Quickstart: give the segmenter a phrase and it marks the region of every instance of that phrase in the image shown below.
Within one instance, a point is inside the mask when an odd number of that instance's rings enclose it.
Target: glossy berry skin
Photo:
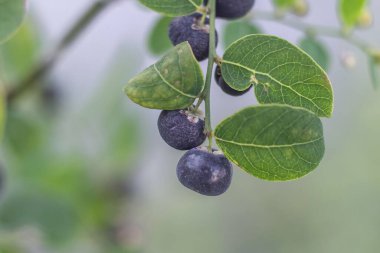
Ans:
[[[205,141],[206,137],[205,130],[205,124],[204,120],[193,114],[188,111],[182,110],[176,110],[172,111],[162,111],[158,119],[158,126],[159,132],[161,136],[167,144],[176,149],[181,150],[187,150],[191,149],[200,145]]]
[[[177,166],[177,176],[182,185],[190,189],[203,195],[210,196],[216,196],[225,192],[230,187],[232,176],[232,165],[225,156],[214,151],[214,153],[208,152],[206,148],[194,148],[194,149],[187,151],[180,160]]]
[[[217,66],[214,74],[215,80],[219,87],[226,93],[232,96],[240,96],[246,93],[250,90],[252,86],[251,85],[248,89],[241,91],[236,90],[229,86],[225,81],[222,76],[221,72],[221,68],[218,66]]]
[[[201,22],[202,15],[198,13],[188,16],[178,17],[173,19],[169,26],[169,37],[173,45],[177,45],[185,41],[188,41],[191,47],[195,57],[199,61],[207,59],[209,55],[209,20],[207,17],[205,20],[205,25],[202,25]],[[216,33],[216,44],[217,46],[218,37]]]
[[[255,0],[216,0],[216,16],[221,18],[230,19],[235,19],[240,18],[246,15],[252,8],[254,6]],[[207,5],[208,1],[209,0],[205,0],[203,5]]]

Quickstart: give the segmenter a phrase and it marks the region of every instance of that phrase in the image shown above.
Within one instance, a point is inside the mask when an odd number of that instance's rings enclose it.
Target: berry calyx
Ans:
[[[232,176],[232,165],[226,157],[216,150],[210,152],[204,147],[192,149],[186,152],[180,160],[177,166],[177,176],[182,185],[200,194],[208,196],[216,196],[225,192],[230,187]]]
[[[203,143],[206,139],[205,128],[205,123],[199,114],[185,110],[179,110],[169,111],[163,110],[158,119],[158,126],[159,132],[161,136],[167,144],[176,149],[181,150],[188,150],[197,147]]]

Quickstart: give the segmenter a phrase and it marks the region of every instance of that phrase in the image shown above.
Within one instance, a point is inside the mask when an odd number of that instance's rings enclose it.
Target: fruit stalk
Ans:
[[[208,0],[209,17],[210,21],[209,28],[209,34],[210,38],[209,43],[209,52],[207,72],[206,76],[205,85],[203,96],[205,103],[205,127],[209,142],[208,147],[209,152],[212,152],[212,137],[211,112],[210,100],[211,82],[213,69],[214,61],[216,54],[215,42],[216,38],[215,26],[216,10],[216,0]]]
[[[118,2],[120,0],[98,0],[93,3],[73,25],[63,37],[58,44],[52,51],[50,54],[41,59],[34,69],[24,78],[19,81],[20,82],[14,84],[11,89],[7,93],[7,102],[10,104],[17,98],[27,91],[33,88],[41,83],[36,82],[41,79],[47,75],[57,62],[64,51],[76,41],[83,33],[86,29],[98,16],[110,6],[114,3]]]
[[[320,36],[335,38],[344,40],[353,45],[364,51],[364,53],[368,54],[368,50],[373,47],[366,41],[354,36],[350,33],[344,33],[341,29],[327,26],[314,25],[305,23],[300,20],[287,19],[283,17],[279,17],[274,13],[259,11],[254,11],[251,15],[247,16],[247,20],[253,19],[260,20],[264,20],[276,22],[294,29],[307,33],[311,33],[315,35]]]

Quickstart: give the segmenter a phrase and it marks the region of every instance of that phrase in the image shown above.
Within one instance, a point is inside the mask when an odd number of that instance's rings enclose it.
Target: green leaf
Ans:
[[[203,90],[204,84],[203,74],[199,64],[193,55],[192,50],[188,42],[183,42],[172,49],[159,61],[145,70],[129,81],[125,89],[126,95],[134,102],[144,107],[153,109],[170,110],[181,109],[190,106]]]
[[[169,49],[173,46],[172,45],[169,39],[168,34],[168,27],[170,23],[172,20],[172,18],[164,17],[162,17],[158,20],[157,20],[155,25],[150,32],[148,40],[148,47],[151,52],[152,53],[156,55],[160,55],[164,53]]]
[[[215,131],[215,137],[217,144],[224,153],[228,159],[249,173],[259,178],[274,181],[284,181],[299,178],[307,174],[317,167],[321,160],[324,154],[324,144],[322,123],[316,115],[302,108],[297,108],[285,105],[262,105],[264,106],[251,107],[244,109],[228,118],[218,125]]]
[[[0,78],[3,78],[8,83],[12,84],[18,80],[22,76],[28,74],[38,58],[40,51],[40,36],[36,22],[34,22],[34,19],[28,19],[20,28],[15,36],[14,36],[4,44],[0,45]]]
[[[0,43],[3,42],[12,36],[20,26],[23,20],[25,12],[26,2],[25,0],[0,0]]]
[[[302,50],[287,41],[277,37],[268,35],[248,35],[232,44],[225,52],[222,62],[222,74],[225,81],[233,88],[237,90],[244,90],[255,83],[255,93],[259,102],[264,104],[273,103],[286,104],[307,109],[322,117],[330,117],[333,110],[333,94],[331,85],[327,75],[319,65],[308,55]]]
[[[281,8],[288,8],[294,5],[297,0],[273,0],[273,4],[278,7]]]
[[[47,133],[43,127],[44,125],[32,116],[27,115],[24,113],[17,113],[13,111],[15,110],[10,110],[8,115],[5,134],[4,139],[4,143],[7,148],[13,153],[17,156],[25,157],[29,154],[34,154],[40,152],[46,145]]]
[[[380,67],[378,63],[372,58],[370,58],[369,61],[369,69],[372,82],[374,88],[377,89],[380,85]]]
[[[308,13],[309,9],[309,5],[307,0],[272,0],[273,3],[277,9],[277,14],[281,16],[283,16],[287,10],[298,16],[304,16]]]
[[[239,39],[244,36],[251,34],[257,34],[262,33],[260,29],[256,26],[245,20],[240,21],[230,22],[225,26],[223,33],[224,37],[223,36],[224,42],[224,46],[227,47],[235,41]]]
[[[329,67],[330,61],[329,53],[327,49],[324,44],[323,44],[315,38],[308,36],[301,40],[299,44],[301,48],[313,58],[325,71],[327,71]]]
[[[367,0],[340,0],[339,5],[339,13],[344,24],[346,27],[351,28],[356,25],[357,22],[362,12],[366,6],[368,2]]]
[[[157,12],[167,16],[181,16],[190,14],[196,11],[201,4],[202,4],[202,0],[140,0],[141,3],[147,7]]]

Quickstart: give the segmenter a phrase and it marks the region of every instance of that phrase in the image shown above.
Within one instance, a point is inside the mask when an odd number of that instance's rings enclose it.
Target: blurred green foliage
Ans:
[[[261,29],[247,20],[244,20],[240,21],[236,21],[227,23],[224,28],[223,33],[223,42],[225,49],[229,46],[234,42],[244,36],[246,36],[252,34],[258,34],[262,33]]]
[[[16,34],[11,39],[0,46],[0,74],[2,78],[7,80],[6,84],[15,82],[19,78],[26,75],[31,69],[36,62],[41,53],[41,48],[40,33],[35,24],[37,21],[30,18],[24,23]]]
[[[347,28],[351,28],[355,26],[357,23],[363,11],[368,4],[369,1],[365,0],[354,0],[356,1],[348,0],[339,0],[339,14],[341,19],[343,23]]]
[[[1,161],[5,168],[5,192],[0,197],[0,253],[30,252],[41,246],[47,253],[52,249],[62,248],[63,252],[83,243],[81,239],[86,238],[96,245],[97,252],[127,252],[128,245],[124,245],[121,239],[111,232],[115,226],[119,226],[119,216],[124,213],[130,197],[128,175],[132,172],[135,154],[139,151],[139,124],[136,115],[125,109],[121,86],[127,80],[129,75],[139,64],[135,62],[130,65],[126,59],[128,53],[120,47],[105,78],[101,83],[98,90],[82,109],[74,113],[68,113],[64,103],[63,95],[49,79],[45,80],[41,88],[25,96],[21,102],[8,110],[5,138],[1,147]],[[0,46],[0,79],[6,84],[11,84],[30,72],[40,54],[42,38],[35,20],[30,20],[24,24],[19,33],[6,43]],[[94,143],[93,150],[89,155],[83,143],[78,144],[78,140],[90,140]],[[20,238],[31,233],[36,235],[36,241],[30,245]],[[67,122],[72,122],[69,127],[69,137],[61,132]],[[101,134],[93,135],[89,129],[96,131]],[[115,99],[114,93],[121,96]]]
[[[313,37],[309,36],[304,37],[299,43],[299,46],[315,60],[326,72],[328,71],[330,63],[330,55],[328,50],[324,44],[317,39]]]
[[[0,43],[5,41],[11,37],[18,29],[21,25],[26,11],[26,0],[2,0],[0,3]]]
[[[164,53],[169,50],[172,46],[172,44],[170,41],[168,36],[162,36],[168,34],[168,27],[173,18],[168,17],[161,17],[155,21],[155,25],[154,25],[149,33],[147,41],[148,47],[151,53],[155,55],[160,55]]]

